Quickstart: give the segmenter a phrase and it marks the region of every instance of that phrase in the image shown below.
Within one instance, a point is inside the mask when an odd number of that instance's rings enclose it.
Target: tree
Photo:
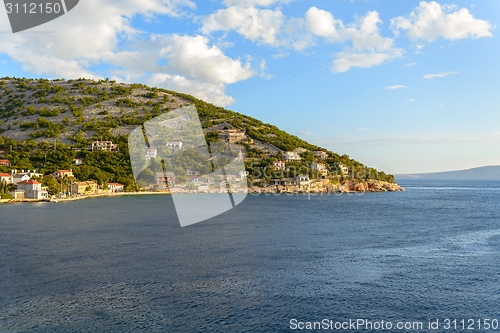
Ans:
[[[60,185],[52,176],[47,176],[43,178],[42,182],[42,186],[43,186],[48,188],[48,192],[52,195],[56,195],[59,193]]]

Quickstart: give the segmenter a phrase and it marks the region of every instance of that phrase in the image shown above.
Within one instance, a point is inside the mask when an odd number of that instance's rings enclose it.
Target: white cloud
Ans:
[[[312,136],[317,134],[315,132],[307,131],[301,131],[299,132],[295,132],[299,135],[304,136]]]
[[[402,85],[393,85],[389,86],[386,86],[385,89],[388,90],[404,89],[407,88],[406,86]]]
[[[335,19],[331,13],[324,10],[319,9],[316,7],[311,7],[305,14],[307,28],[312,34],[330,39],[336,41],[340,41],[341,37],[339,31],[340,30],[344,29],[342,21]]]
[[[403,65],[403,67],[409,67],[417,65],[417,63],[413,62],[412,63],[408,63]]]
[[[185,75],[193,79],[199,80],[203,82],[229,84],[248,79],[256,74],[251,68],[250,62],[243,65],[240,60],[235,60],[225,55],[222,50],[215,46],[209,46],[207,38],[203,36],[185,36],[173,35],[165,38],[163,42],[166,46],[161,49],[160,54],[168,60],[167,68],[172,71]]]
[[[112,0],[104,2],[93,0],[88,0],[80,3],[74,10],[63,16],[42,26],[29,31],[15,34],[0,34],[0,53],[6,54],[15,62],[20,64],[25,71],[38,75],[59,78],[100,78],[100,75],[108,76],[123,82],[147,82],[193,94],[210,102],[225,106],[234,102],[233,98],[225,95],[226,85],[243,80],[258,74],[251,67],[250,62],[228,57],[218,46],[213,46],[205,36],[152,35],[138,30],[132,26],[131,19],[138,15],[148,18],[160,14],[175,17],[188,16],[184,9],[195,9],[194,1],[186,0]],[[4,12],[0,10],[0,29],[9,30],[8,21]],[[97,65],[101,68],[98,75],[93,67]],[[43,33],[43,31],[54,31],[54,33]],[[166,60],[167,65],[159,65]]]
[[[148,85],[162,87],[170,90],[183,92],[189,94],[191,94],[203,100],[222,106],[226,106],[234,103],[235,101],[233,97],[226,95],[226,85],[221,83],[216,84],[204,82],[193,79],[189,79],[183,76],[163,73],[156,73],[149,77],[146,81]]]
[[[440,37],[445,39],[452,40],[467,38],[471,38],[492,37],[491,31],[495,28],[487,21],[474,18],[467,8],[457,9],[455,6],[441,5],[435,1],[429,2],[422,1],[408,17],[402,16],[391,19],[391,26],[397,34],[400,30],[405,30],[409,38],[413,40],[425,40],[431,42]]]
[[[203,19],[203,25],[201,30],[204,34],[208,34],[214,31],[227,31],[234,30],[244,37],[254,42],[276,46],[278,43],[277,36],[281,33],[281,28],[284,22],[284,16],[280,10],[260,9],[253,7],[244,7],[232,6],[218,11]]]
[[[283,3],[285,4],[290,2],[293,0],[224,0],[223,3],[227,6],[236,6],[240,7],[257,6],[268,6],[279,3]]]
[[[334,73],[338,73],[348,71],[351,67],[369,68],[399,57],[403,54],[402,50],[393,47],[393,38],[381,37],[378,24],[383,22],[379,19],[379,14],[375,11],[368,12],[364,17],[357,18],[355,22],[346,26],[340,21],[336,21],[330,13],[316,9],[308,10],[311,20],[322,21],[322,23],[310,24],[309,28],[317,35],[323,36],[331,41],[350,41],[353,47],[345,47],[343,51],[336,54],[337,59],[335,59],[331,68]]]
[[[415,99],[410,98],[410,99],[405,100],[408,102],[415,102]]]
[[[390,50],[386,52],[373,52],[357,53],[350,51],[344,51],[337,54],[337,59],[333,61],[332,71],[335,73],[345,72],[353,67],[368,68],[381,64],[389,60],[397,58],[402,56],[402,51],[398,50]]]
[[[455,75],[459,73],[457,72],[440,72],[442,73],[431,74],[427,74],[422,77],[425,79],[429,79],[442,78],[446,77],[450,75]]]

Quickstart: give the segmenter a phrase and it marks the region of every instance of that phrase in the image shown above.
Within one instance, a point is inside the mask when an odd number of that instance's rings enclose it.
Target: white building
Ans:
[[[273,164],[274,170],[285,170],[286,166],[286,162],[281,160],[277,160],[279,161],[274,161]]]
[[[313,154],[315,157],[316,158],[321,159],[325,159],[329,156],[328,155],[326,152],[322,151],[314,151]]]
[[[9,174],[4,173],[0,173],[0,183],[5,182],[7,184],[11,184],[12,182],[11,175]]]
[[[119,150],[119,146],[115,144],[114,145],[112,141],[93,141],[90,148],[91,148],[92,151],[117,151]]]
[[[295,152],[285,152],[285,161],[300,161],[301,159],[299,153]]]
[[[166,147],[173,149],[175,151],[180,151],[182,148],[183,143],[180,141],[168,141],[170,142],[166,142]]]
[[[72,170],[58,170],[52,174],[52,177],[57,180],[62,179],[66,179],[74,177]]]
[[[339,163],[338,166],[339,170],[345,175],[347,175],[349,173],[349,169],[348,166],[342,163]]]
[[[312,162],[311,165],[311,169],[318,172],[320,176],[322,176],[323,177],[328,175],[328,170],[325,164],[321,162]]]
[[[310,186],[311,182],[309,176],[305,175],[297,175],[295,181],[297,186],[301,188]]]
[[[147,159],[156,158],[157,156],[157,148],[153,147],[150,147],[146,149],[146,157]]]
[[[26,180],[28,181],[24,181],[17,184],[17,190],[22,191],[24,192],[24,196],[25,198],[34,199],[46,199],[50,196],[49,195],[47,191],[48,190],[42,189],[41,183],[35,180]]]
[[[124,185],[119,183],[114,183],[112,182],[107,184],[108,192],[116,193],[120,192],[124,192]]]
[[[83,159],[79,158],[75,158],[72,163],[73,165],[78,166],[83,165],[84,162]]]
[[[11,183],[15,185],[19,184],[21,182],[28,181],[32,178],[26,173],[21,173],[17,174],[12,174],[11,177]]]

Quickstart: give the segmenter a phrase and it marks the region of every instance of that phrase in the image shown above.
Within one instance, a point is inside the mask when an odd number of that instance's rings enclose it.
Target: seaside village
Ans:
[[[230,183],[230,191],[269,192],[346,192],[350,191],[393,190],[381,188],[370,188],[373,183],[363,184],[351,184],[347,181],[343,183],[331,181],[349,175],[349,167],[341,163],[336,163],[332,172],[332,163],[324,163],[328,156],[326,151],[309,151],[303,148],[298,148],[293,151],[283,151],[273,145],[250,139],[243,130],[235,129],[218,129],[217,141],[234,145],[243,142],[249,147],[260,152],[260,156],[245,155],[246,170],[239,170],[233,173],[229,172],[213,176],[208,175],[194,168],[186,170],[185,176],[179,177],[173,172],[154,172],[154,180],[147,183],[138,184],[143,191],[166,191],[179,193],[188,192],[221,192],[226,191]],[[44,175],[34,170],[21,170],[11,169],[10,173],[0,173],[0,184],[10,190],[5,192],[11,200],[49,200],[77,198],[114,193],[125,192],[124,185],[112,182],[99,184],[93,180],[77,181],[72,170],[59,170],[49,175]],[[91,151],[102,151],[112,153],[120,150],[112,141],[93,141],[87,149]],[[62,184],[59,193],[51,193],[47,187],[42,186],[43,177],[50,177]],[[179,141],[164,142],[164,147],[178,153],[183,150],[183,142]],[[156,159],[159,147],[146,147],[144,154],[147,160]],[[274,157],[267,167],[254,169],[252,162],[259,163],[266,157],[281,156],[280,160]],[[315,158],[307,164],[307,168],[303,171],[304,163],[302,155],[307,151]],[[76,167],[85,164],[84,159],[76,158],[73,163]],[[10,160],[0,160],[0,166],[11,166]],[[257,170],[258,175],[253,175],[252,170]],[[302,166],[298,170],[303,172],[297,172],[296,165]],[[292,173],[289,166],[293,168]]]

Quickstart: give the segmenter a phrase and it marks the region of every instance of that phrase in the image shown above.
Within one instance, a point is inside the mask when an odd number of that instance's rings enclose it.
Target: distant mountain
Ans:
[[[487,166],[474,168],[470,169],[453,171],[444,172],[428,173],[406,174],[395,175],[396,180],[409,179],[432,179],[455,180],[500,180],[500,165],[495,166]]]

